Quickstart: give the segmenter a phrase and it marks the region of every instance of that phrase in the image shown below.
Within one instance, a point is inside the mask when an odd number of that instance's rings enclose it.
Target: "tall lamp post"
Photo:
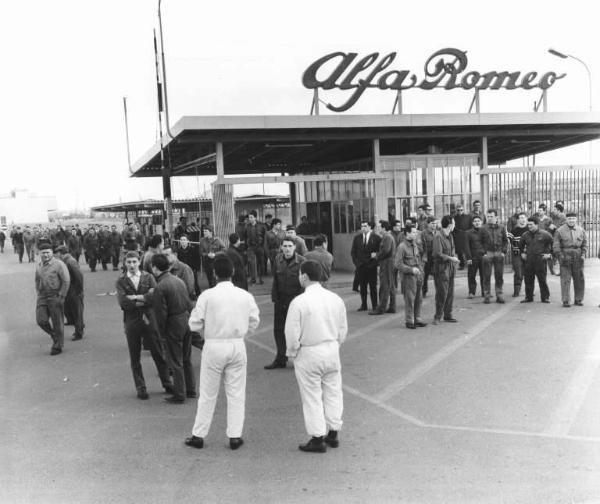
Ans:
[[[569,54],[565,54],[552,48],[548,48],[548,52],[553,55],[564,59],[571,58],[581,63],[585,68],[587,72],[588,76],[589,98],[589,110],[592,111],[592,82],[591,73],[586,63],[580,59],[575,56]]]

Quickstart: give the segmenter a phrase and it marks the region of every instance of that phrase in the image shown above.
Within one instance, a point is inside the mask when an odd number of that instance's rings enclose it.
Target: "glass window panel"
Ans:
[[[344,202],[339,205],[340,216],[340,220],[339,233],[346,233],[347,231],[347,206]]]
[[[297,195],[296,194],[297,200],[297,202],[304,202],[305,200],[305,184],[303,183],[297,183],[295,184]]]
[[[331,201],[332,199],[332,183],[334,182],[323,182],[324,188],[324,196],[323,201]]]
[[[442,194],[443,192],[443,168],[441,167],[435,167],[434,172],[434,190],[435,194]]]

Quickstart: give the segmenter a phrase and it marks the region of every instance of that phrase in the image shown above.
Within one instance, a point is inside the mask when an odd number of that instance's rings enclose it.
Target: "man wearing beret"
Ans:
[[[70,279],[67,267],[62,261],[54,258],[52,246],[49,242],[41,242],[39,246],[41,261],[36,270],[35,283],[37,295],[36,312],[36,322],[42,329],[51,336],[53,343],[50,355],[56,355],[62,352],[64,341],[64,303],[70,284]]]

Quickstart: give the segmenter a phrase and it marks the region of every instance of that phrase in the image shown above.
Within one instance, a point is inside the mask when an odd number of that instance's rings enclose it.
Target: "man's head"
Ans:
[[[554,206],[555,209],[559,212],[563,212],[564,210],[564,205],[562,201],[557,201]]]
[[[479,212],[481,211],[481,202],[478,200],[476,200],[472,202],[473,211],[478,213]]]
[[[241,240],[238,234],[236,233],[231,233],[229,236],[229,241],[230,245],[237,247],[238,247],[241,242]]]
[[[462,215],[464,212],[464,208],[462,204],[457,204],[456,207],[456,212],[458,215]]]
[[[397,219],[393,221],[393,228],[392,226],[393,231],[397,232],[401,232],[402,230],[402,224],[400,220]]]
[[[189,239],[187,235],[183,234],[184,235],[181,235],[179,239],[181,248],[187,248],[189,245]]]
[[[404,230],[405,239],[410,242],[414,241],[415,237],[416,237],[417,229],[411,224],[407,225],[405,225]]]
[[[433,232],[436,229],[437,225],[437,221],[433,216],[429,216],[427,219],[427,226],[429,230]]]
[[[264,218],[265,222],[270,223],[272,222],[273,218],[272,214],[265,214]]]
[[[539,205],[538,209],[538,213],[540,216],[544,216],[546,214],[547,206],[543,203]]]
[[[77,234],[77,229],[73,228],[72,230],[71,228],[71,234],[74,236],[78,235]]]
[[[477,216],[472,219],[472,221],[473,227],[476,229],[480,228],[482,224],[482,219],[478,216]]]
[[[293,257],[295,252],[295,248],[296,248],[294,240],[291,237],[287,236],[283,239],[281,246],[281,249],[283,254],[286,259],[289,259]]]
[[[442,217],[441,224],[442,229],[446,231],[447,232],[451,232],[454,228],[454,220],[452,216],[450,215],[446,215]]]
[[[576,213],[574,212],[567,212],[566,215],[566,222],[569,227],[573,227],[576,225],[577,217]]]
[[[322,274],[322,267],[317,261],[308,260],[303,262],[300,266],[299,271],[299,282],[303,288],[312,283],[318,282],[321,278]]]
[[[164,254],[156,254],[152,256],[151,263],[152,271],[155,276],[159,276],[165,272],[169,270],[170,265],[168,257]]]
[[[67,254],[68,256],[68,248],[64,245],[59,245],[61,246],[57,246],[54,250],[54,254],[59,258],[63,260]]]
[[[257,214],[256,210],[252,210],[248,215],[249,223],[253,225],[257,222]]]
[[[486,213],[487,215],[487,220],[488,224],[492,224],[493,225],[497,224],[498,219],[497,214],[497,210],[493,209],[488,209]]]
[[[134,251],[128,251],[125,256],[125,265],[127,270],[131,275],[135,274],[139,271],[140,261],[139,255]]]
[[[40,256],[43,262],[45,263],[51,260],[53,256],[53,251],[52,246],[50,242],[40,242],[38,246],[38,248],[40,252]]]
[[[272,228],[278,231],[281,229],[282,225],[282,224],[281,220],[277,218],[273,218],[271,222]]]
[[[287,225],[286,228],[286,236],[289,237],[296,237],[296,230],[295,226],[291,225]]]
[[[412,227],[413,223],[413,220],[411,218],[407,218],[406,220],[405,218],[405,226],[407,225],[411,225]]]
[[[216,275],[219,280],[227,280],[231,278],[233,274],[234,268],[233,264],[227,255],[220,254],[215,257],[214,264],[214,270]]]
[[[314,246],[317,247],[321,247],[327,250],[327,238],[324,234],[320,234],[315,237],[314,242]]]
[[[427,215],[431,215],[433,210],[431,206],[428,204],[426,204],[425,207],[425,212]]]
[[[539,224],[539,220],[538,216],[533,216],[529,217],[527,223],[528,229],[533,232],[537,231],[538,229]]]
[[[204,237],[207,238],[212,238],[213,234],[213,228],[210,226],[206,225],[203,230]]]
[[[373,225],[371,222],[367,221],[361,221],[361,232],[364,234],[366,234],[372,231]]]
[[[116,232],[117,230],[116,225],[112,225],[111,228],[111,232]]]
[[[384,220],[379,220],[379,227],[384,231],[390,231],[390,225],[388,221]]]
[[[417,208],[417,214],[420,216],[425,214],[425,205],[419,205]]]
[[[170,245],[166,246],[162,249],[162,254],[166,257],[168,261],[170,266],[174,265],[177,261],[177,255],[176,253]]]
[[[520,212],[518,215],[517,219],[517,223],[519,227],[523,227],[527,225],[527,220],[528,218],[526,213],[524,212]]]
[[[163,249],[163,244],[164,244],[162,235],[158,234],[156,234],[151,237],[149,244],[149,246],[159,252]]]

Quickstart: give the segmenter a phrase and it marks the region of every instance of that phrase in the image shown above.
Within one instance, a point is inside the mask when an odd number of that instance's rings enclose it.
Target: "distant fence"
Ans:
[[[578,222],[585,229],[588,240],[588,257],[597,257],[600,244],[600,166],[582,165],[578,166],[566,166],[490,168],[480,173],[489,175],[490,208],[497,208],[502,222],[506,222],[519,206],[529,213],[537,211],[539,204],[546,203],[549,212],[553,209],[554,203],[559,200],[564,202],[565,211],[575,211],[578,215]]]

